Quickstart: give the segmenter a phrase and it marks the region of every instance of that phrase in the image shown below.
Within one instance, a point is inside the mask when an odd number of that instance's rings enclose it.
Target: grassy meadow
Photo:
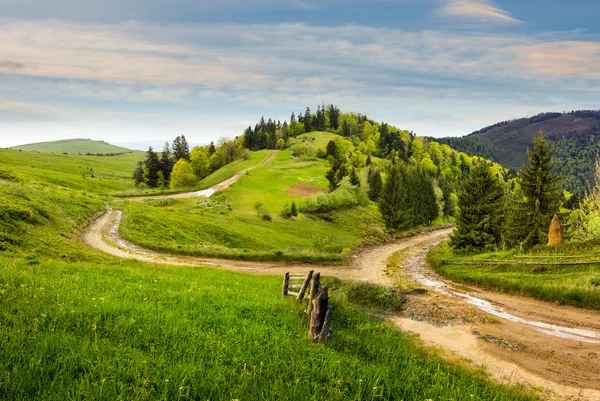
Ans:
[[[101,141],[96,141],[88,139],[70,139],[66,140],[60,140],[48,142],[42,142],[29,144],[13,147],[11,149],[26,151],[47,152],[60,154],[85,155],[86,153],[99,154],[120,153],[133,152],[129,149],[117,146]]]
[[[108,175],[94,187],[77,179],[77,166],[88,158],[54,155],[55,169],[44,155],[29,152],[1,151],[0,190],[0,400],[76,400],[83,399],[116,400],[198,399],[205,400],[364,400],[387,399],[422,400],[529,400],[534,398],[518,389],[493,384],[480,372],[442,361],[434,352],[420,348],[417,340],[368,315],[368,308],[396,308],[402,300],[382,289],[332,282],[331,300],[334,306],[333,336],[329,344],[310,344],[307,338],[308,322],[302,306],[280,296],[281,277],[254,276],[208,268],[162,266],[112,257],[85,247],[78,238],[81,227],[105,207],[106,192],[125,185],[121,182],[129,172],[120,156],[103,158],[106,171],[126,170],[121,174]],[[182,213],[172,224],[183,224],[190,216]],[[24,154],[21,164],[12,154]],[[139,205],[158,210],[166,206]]]
[[[285,194],[285,191],[297,184],[304,183],[319,188],[327,188],[327,182],[324,176],[329,164],[324,160],[302,161],[293,158],[290,150],[279,152],[274,160],[245,174],[229,188],[215,194],[210,198],[194,198],[170,200],[125,201],[114,205],[125,212],[120,232],[127,240],[147,248],[172,253],[253,260],[259,259],[321,262],[326,261],[337,262],[342,261],[345,255],[364,241],[385,238],[378,221],[378,213],[374,205],[356,209],[336,212],[326,220],[314,216],[301,214],[297,217],[283,218],[279,214],[285,205],[294,202],[299,206],[306,198]],[[272,220],[268,221],[258,217],[255,208],[257,201],[271,214]]]
[[[454,281],[476,285],[484,288],[533,297],[538,299],[592,309],[600,309],[600,255],[593,255],[600,251],[600,245],[597,241],[587,243],[570,243],[554,246],[540,246],[524,254],[517,255],[516,260],[529,264],[521,264],[502,262],[515,259],[515,255],[511,252],[486,253],[462,259],[469,262],[485,261],[485,264],[465,264],[455,257],[447,243],[442,244],[429,252],[428,260],[437,272]],[[566,263],[587,261],[598,261],[592,264],[570,265]]]

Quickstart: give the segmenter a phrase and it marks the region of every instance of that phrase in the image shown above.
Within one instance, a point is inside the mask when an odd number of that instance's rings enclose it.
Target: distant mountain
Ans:
[[[83,155],[88,154],[113,154],[132,153],[131,149],[117,146],[101,141],[96,141],[88,139],[69,139],[65,140],[61,140],[28,144],[12,147],[11,149],[28,151],[32,151],[67,154],[79,154]]]
[[[120,146],[135,150],[147,151],[150,146],[157,152],[161,152],[163,150],[166,140],[149,140],[147,141],[125,142],[114,142],[114,144]],[[190,149],[196,146],[206,145],[206,143],[202,143],[188,142]],[[172,143],[172,140],[169,140],[169,143]]]
[[[536,116],[501,122],[481,129],[463,137],[434,138],[435,141],[448,144],[455,149],[474,155],[485,157],[515,170],[520,170],[527,161],[526,149],[531,146],[533,138],[540,130],[555,145],[554,154],[556,161],[556,170],[565,176],[564,188],[573,193],[583,194],[593,177],[594,161],[600,153],[600,110],[585,110],[565,113],[543,113]]]

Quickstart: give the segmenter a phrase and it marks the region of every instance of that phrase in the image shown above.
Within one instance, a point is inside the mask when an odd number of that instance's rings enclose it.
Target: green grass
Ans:
[[[35,169],[28,175],[11,176],[6,169],[0,176],[0,231],[3,248],[0,263],[0,400],[77,400],[81,399],[120,400],[192,399],[205,400],[363,400],[386,399],[425,400],[534,400],[521,390],[493,384],[480,372],[442,361],[433,351],[420,348],[415,339],[366,314],[369,307],[388,311],[396,307],[402,298],[380,287],[332,282],[333,336],[328,344],[308,343],[308,320],[302,305],[280,297],[281,277],[254,276],[208,268],[162,266],[114,258],[85,247],[78,239],[79,228],[103,208],[105,198],[80,189],[80,183],[66,178],[72,175],[63,157],[56,155],[54,161],[67,167],[46,181],[54,168]],[[355,225],[355,215],[340,215],[340,225]],[[143,207],[169,208],[170,201],[153,201]],[[98,189],[104,191],[120,182],[118,174],[106,184]],[[173,223],[185,224],[188,215],[182,214]],[[54,184],[55,180],[64,181],[65,187]],[[44,173],[35,178],[36,170]]]
[[[299,143],[305,143],[306,145],[314,147],[316,149],[321,149],[325,150],[327,145],[329,141],[336,137],[336,135],[331,133],[325,132],[315,131],[294,137],[289,139],[288,145],[291,147]]]
[[[121,227],[121,235],[131,242],[153,250],[180,254],[253,260],[276,260],[322,262],[340,262],[348,252],[364,242],[380,240],[386,236],[380,226],[377,208],[372,206],[336,212],[326,219],[302,214],[291,220],[278,216],[286,203],[296,202],[298,207],[305,199],[285,194],[285,190],[302,182],[324,189],[327,184],[324,176],[328,166],[326,161],[321,160],[305,162],[293,160],[290,151],[280,151],[275,159],[268,164],[252,170],[229,188],[214,195],[208,200],[204,198],[195,198],[167,201],[125,202],[114,205],[125,212]],[[265,221],[258,217],[255,208],[257,201],[272,214],[273,221]]]
[[[35,183],[40,186],[53,186],[104,194],[134,188],[132,174],[138,161],[144,159],[144,152],[138,152],[110,157],[69,155],[30,152],[0,149],[0,176],[5,175],[12,180],[18,180],[28,183]]]
[[[85,155],[86,153],[97,154],[120,153],[129,152],[133,152],[129,149],[109,144],[103,141],[96,141],[88,139],[69,139],[67,140],[60,140],[56,141],[27,144],[13,147],[11,149],[26,151],[31,151],[55,153],[59,154],[63,153]]]
[[[413,338],[365,315],[351,305],[336,300],[336,292],[331,292],[334,309],[332,340],[326,345],[312,345],[307,341],[308,322],[302,307],[280,296],[280,278],[251,276],[206,268],[161,267],[128,261],[77,264],[54,261],[31,265],[25,261],[0,258],[0,363],[3,367],[0,377],[0,398],[14,400],[47,399],[124,399],[147,400],[163,399],[240,400],[371,400],[376,399],[435,400],[526,400],[531,398],[515,389],[490,384],[481,374],[447,363],[417,346]]]
[[[594,284],[600,277],[600,263],[587,265],[547,265],[543,261],[550,261],[557,264],[557,259],[530,259],[536,264],[528,265],[504,263],[500,262],[492,264],[472,265],[460,264],[460,262],[450,260],[455,257],[446,242],[430,251],[428,255],[428,260],[435,270],[452,280],[463,283],[474,284],[484,288],[533,297],[538,299],[592,309],[600,309],[600,287]],[[552,255],[557,253],[565,255],[575,255],[581,251],[593,252],[594,248],[593,244],[566,244],[561,247],[538,247],[527,255]],[[474,259],[503,259],[512,258],[512,254],[508,252],[477,255]]]

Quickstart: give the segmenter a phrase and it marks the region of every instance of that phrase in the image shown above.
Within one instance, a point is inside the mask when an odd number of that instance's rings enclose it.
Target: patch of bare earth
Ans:
[[[320,188],[304,183],[300,183],[291,187],[284,191],[285,194],[293,196],[302,197],[311,197],[321,192],[327,192],[327,190]]]

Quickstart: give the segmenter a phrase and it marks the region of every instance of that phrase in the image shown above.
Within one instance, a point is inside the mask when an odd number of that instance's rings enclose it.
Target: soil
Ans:
[[[327,190],[315,187],[311,185],[304,183],[299,183],[287,189],[284,193],[288,195],[302,197],[311,197],[321,192],[327,192]]]
[[[346,266],[323,266],[270,262],[238,261],[171,255],[146,250],[126,242],[117,234],[122,212],[114,210],[108,211],[89,226],[82,235],[82,240],[90,246],[118,257],[135,259],[160,264],[199,266],[211,266],[257,274],[305,274],[310,270],[320,271],[322,275],[398,287],[402,289],[406,299],[401,313],[385,317],[402,330],[415,333],[425,345],[439,348],[443,356],[470,366],[481,367],[497,382],[505,384],[520,384],[549,400],[600,400],[600,343],[594,342],[596,334],[600,335],[600,312],[557,305],[528,298],[485,291],[472,287],[461,286],[440,278],[424,261],[429,248],[447,238],[452,229],[433,230],[365,250],[353,256],[353,262]],[[396,253],[400,253],[401,261],[399,268],[389,268],[385,262]],[[531,323],[549,325],[554,330],[547,330]],[[240,175],[219,185],[229,186]]]

